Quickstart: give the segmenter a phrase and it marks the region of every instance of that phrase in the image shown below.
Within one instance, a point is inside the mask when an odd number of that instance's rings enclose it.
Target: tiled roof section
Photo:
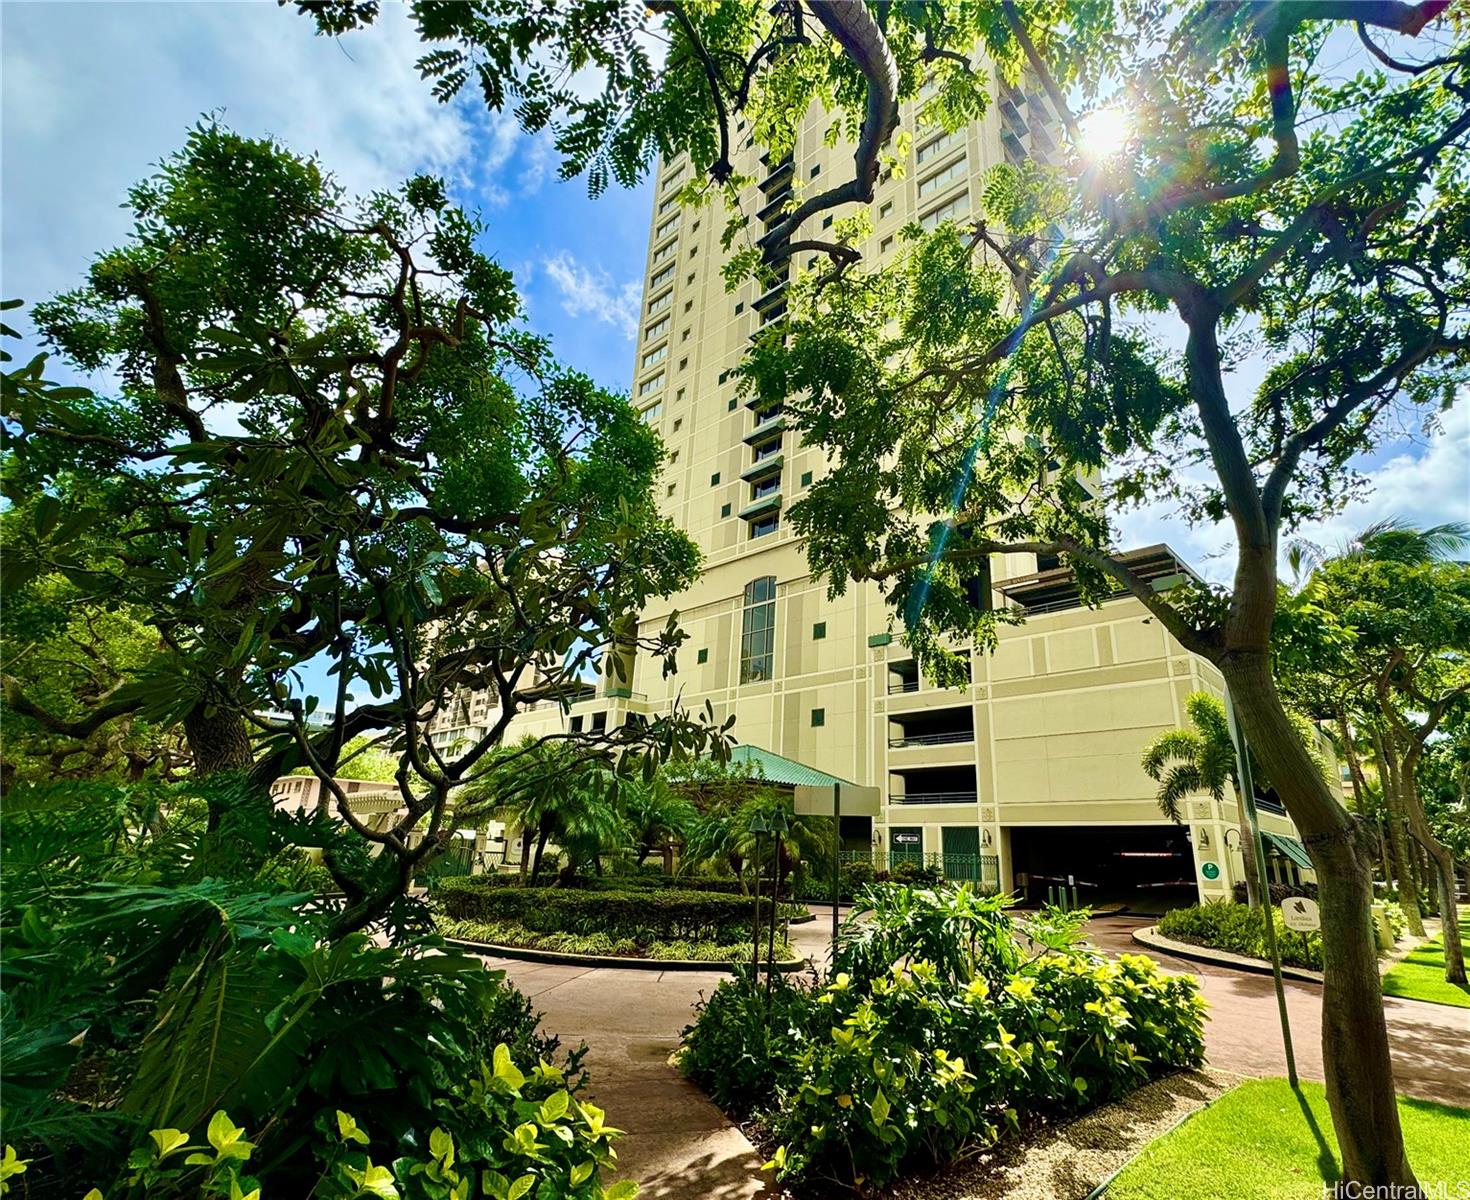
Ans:
[[[732,749],[730,761],[733,767],[750,767],[750,777],[785,786],[831,787],[836,784],[855,787],[852,783],[757,746],[741,744]]]

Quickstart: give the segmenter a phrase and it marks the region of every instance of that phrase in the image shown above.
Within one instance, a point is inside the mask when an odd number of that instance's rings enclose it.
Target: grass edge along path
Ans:
[[[1237,1086],[1148,1146],[1112,1180],[1106,1191],[1106,1200],[1321,1200],[1325,1186],[1339,1178],[1337,1148],[1322,1084],[1302,1083],[1299,1097],[1284,1079],[1249,1080]],[[1470,1164],[1464,1149],[1470,1142],[1470,1110],[1401,1097],[1399,1107],[1409,1157],[1421,1183],[1430,1186],[1443,1181],[1446,1196],[1462,1195],[1470,1186]]]
[[[1443,934],[1423,943],[1385,973],[1382,982],[1383,995],[1470,1009],[1470,988],[1445,981],[1444,972]],[[1462,944],[1470,943],[1470,915],[1463,915],[1459,922]]]

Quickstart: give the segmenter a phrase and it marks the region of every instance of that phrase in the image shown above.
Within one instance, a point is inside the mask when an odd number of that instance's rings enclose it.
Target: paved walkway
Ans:
[[[570,1046],[587,1041],[592,1097],[607,1110],[610,1122],[627,1132],[619,1151],[622,1172],[641,1183],[643,1200],[730,1200],[767,1195],[757,1153],[742,1133],[697,1089],[666,1063],[700,996],[710,993],[723,974],[557,966],[492,959],[543,1013],[543,1025]],[[1212,1011],[1205,1035],[1210,1065],[1243,1075],[1283,1076],[1285,1069],[1272,979],[1151,952],[1166,971],[1197,975]],[[1410,1095],[1470,1106],[1470,1010],[1390,998],[1385,1000],[1399,1089]],[[1299,1072],[1306,1079],[1321,1080],[1320,985],[1288,982],[1286,988]],[[1135,952],[1131,932],[1156,918],[1095,918],[1088,932],[1107,953]],[[791,929],[797,951],[824,960],[830,931],[830,910],[818,910],[817,921]]]

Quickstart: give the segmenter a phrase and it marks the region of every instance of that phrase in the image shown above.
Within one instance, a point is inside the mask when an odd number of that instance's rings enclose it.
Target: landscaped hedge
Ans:
[[[447,919],[517,923],[536,933],[603,934],[640,941],[734,943],[750,939],[754,901],[749,897],[669,888],[633,888],[622,890],[506,887],[482,882],[482,876],[447,880],[436,889],[435,898]],[[784,918],[805,912],[785,903],[778,910]],[[762,919],[769,919],[769,902],[761,900]]]
[[[1225,901],[1213,901],[1208,903],[1169,911],[1160,919],[1157,928],[1162,935],[1181,941],[1265,960],[1268,956],[1263,910]],[[1274,920],[1283,964],[1317,970],[1322,970],[1322,954],[1319,934],[1288,931],[1278,909],[1274,905],[1270,910]]]

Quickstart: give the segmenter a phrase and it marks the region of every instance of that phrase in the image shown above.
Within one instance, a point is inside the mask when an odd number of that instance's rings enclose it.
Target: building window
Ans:
[[[680,359],[678,368],[681,372],[687,369],[688,365],[688,357]]]
[[[821,227],[824,229],[830,228],[833,223],[833,216],[829,214],[823,218]]]
[[[692,311],[693,301],[692,299],[685,302],[683,311],[687,313]]]
[[[732,397],[728,403],[728,411],[735,411],[737,404],[737,399]]]
[[[752,500],[758,500],[780,492],[780,473],[778,472],[752,485]]]
[[[667,243],[654,252],[652,259],[652,264],[657,264],[669,257],[677,250],[678,242],[675,240]]]
[[[728,503],[721,506],[720,514],[721,518],[727,518],[731,515],[732,505]]]
[[[708,648],[700,648],[697,653],[697,664],[705,664],[708,660]]]
[[[819,622],[814,624],[812,634],[813,640],[823,640],[826,636],[826,622]]]
[[[693,272],[687,276],[686,283],[691,285],[695,282],[696,276]]]
[[[921,166],[934,160],[963,141],[965,135],[962,130],[946,133],[916,150],[916,165]]]
[[[682,418],[674,420],[672,428],[673,432],[678,432],[682,426]],[[675,454],[677,454],[676,450]]]
[[[767,576],[752,581],[745,587],[742,626],[739,682],[743,683],[765,681],[772,678],[775,623],[775,594],[776,582],[774,576]]]
[[[879,215],[881,219],[885,219],[891,215],[894,207],[893,201],[886,201],[880,208]]]
[[[682,214],[675,214],[675,215],[660,223],[655,232],[655,240],[661,239],[677,229],[682,218]]]
[[[810,719],[811,727],[816,728],[824,727],[825,723],[825,712],[824,708],[815,708],[811,710],[811,715]]]
[[[641,361],[641,368],[647,368],[653,366],[667,358],[668,348],[666,344],[644,354]]]
[[[718,377],[718,384],[723,385],[727,380],[729,376],[729,370],[721,371]]]
[[[810,177],[813,178],[820,174],[821,168],[821,164],[819,163],[813,165],[810,170]]]
[[[721,475],[718,471],[712,474],[709,485],[714,486],[719,484],[721,479]]]
[[[689,339],[691,331],[688,327],[681,334],[681,341],[686,341]]]
[[[886,253],[891,249],[894,243],[894,237],[891,235],[882,239],[880,246],[880,253]]]
[[[670,322],[670,318],[666,316],[658,321],[646,327],[644,331],[644,341],[651,341],[661,336],[668,330]]]
[[[967,215],[970,210],[970,200],[968,191],[963,191],[949,201],[921,216],[919,223],[926,231],[932,230],[944,221]]]
[[[645,380],[640,384],[639,391],[640,397],[648,394],[662,387],[664,382],[664,374],[662,372],[649,379]]]
[[[963,176],[967,169],[967,157],[962,155],[941,170],[918,183],[917,192],[919,198],[923,199],[935,193],[953,181]]]
[[[655,274],[650,281],[650,288],[657,288],[671,280],[673,277],[675,269],[672,263]]]
[[[759,519],[752,523],[750,531],[751,538],[758,538],[776,532],[779,528],[779,515],[773,515]]]
[[[810,470],[802,473],[800,480],[800,486],[804,488],[808,487],[811,485],[813,478],[813,474]]]
[[[648,313],[651,315],[670,305],[672,300],[672,291],[668,291],[650,301],[648,305]]]
[[[657,402],[646,409],[642,410],[641,416],[645,423],[651,424],[661,416],[662,408],[662,402]]]
[[[675,492],[675,484],[668,484],[666,493],[668,497],[672,497]]]
[[[740,315],[744,309],[744,302],[738,302],[734,310],[736,315]]]

